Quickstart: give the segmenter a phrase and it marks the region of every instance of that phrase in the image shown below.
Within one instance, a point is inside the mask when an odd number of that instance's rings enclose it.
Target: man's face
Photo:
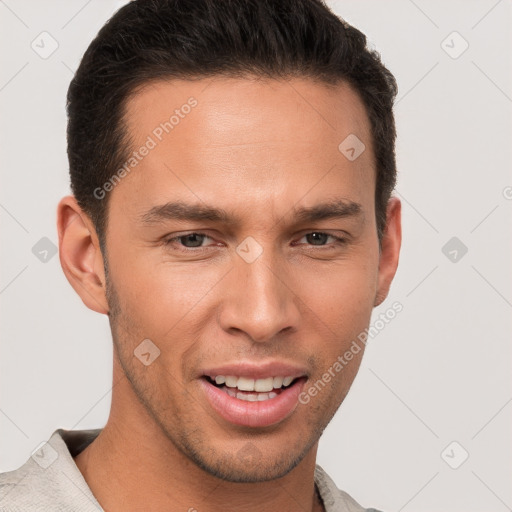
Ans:
[[[110,193],[107,238],[111,319],[116,353],[137,397],[168,439],[196,464],[215,475],[231,481],[255,482],[283,476],[299,463],[315,444],[348,392],[360,364],[363,349],[306,404],[299,403],[298,394],[316,383],[367,326],[379,291],[379,249],[375,219],[375,168],[368,118],[358,96],[347,84],[329,88],[307,80],[275,81],[218,78],[213,80],[157,82],[139,91],[128,103],[126,117],[134,151],[145,144],[152,148]],[[338,202],[345,214],[320,218],[298,216],[298,211]],[[352,133],[366,145],[365,151],[352,162],[337,147]],[[187,219],[185,206],[220,209],[228,218],[212,215]],[[153,359],[153,343],[161,354],[147,366],[133,353],[147,339],[145,359]],[[179,109],[179,119],[167,133],[157,128]],[[257,385],[266,392],[238,390],[252,385],[251,378],[265,379]],[[279,390],[279,376],[295,378],[290,388]],[[227,387],[220,376],[247,378],[228,382]],[[179,201],[181,209],[158,207]],[[267,387],[270,382],[277,387],[269,394]]]

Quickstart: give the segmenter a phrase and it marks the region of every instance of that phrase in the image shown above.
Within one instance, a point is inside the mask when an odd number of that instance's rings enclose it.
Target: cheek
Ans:
[[[120,268],[113,277],[119,294],[122,299],[122,306],[126,319],[133,323],[139,323],[140,327],[146,329],[145,336],[159,338],[165,337],[171,330],[181,328],[183,323],[187,323],[191,312],[219,283],[228,269],[213,265],[208,266],[189,263],[185,265],[160,261],[156,263],[149,258],[135,258],[131,261],[125,261],[124,270]]]
[[[297,284],[299,286],[301,298],[314,315],[318,316],[333,333],[341,335],[343,340],[350,336],[356,335],[368,325],[373,307],[377,286],[377,262],[372,258],[348,260],[320,268],[313,272],[302,272],[298,275]]]

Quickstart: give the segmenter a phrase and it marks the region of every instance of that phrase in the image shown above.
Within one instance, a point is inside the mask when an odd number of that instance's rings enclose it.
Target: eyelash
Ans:
[[[202,236],[206,238],[212,238],[204,233],[198,232],[192,232],[184,234],[178,236],[167,239],[164,241],[164,245],[167,247],[172,245],[172,243],[191,235],[197,235]],[[344,245],[348,242],[345,238],[336,236],[331,234],[320,231],[312,231],[304,234],[301,238],[314,233],[319,234],[326,235],[334,239],[336,244],[340,245]],[[210,246],[203,247],[199,247],[191,248],[182,246],[178,251],[188,253],[195,253],[202,252],[208,249]],[[328,243],[327,245],[319,245],[317,246],[310,244],[312,248],[313,247],[318,248],[322,248],[329,247]]]

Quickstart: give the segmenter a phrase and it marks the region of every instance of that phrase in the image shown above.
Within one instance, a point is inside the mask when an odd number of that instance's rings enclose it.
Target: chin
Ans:
[[[248,441],[244,446],[232,455],[225,453],[221,457],[214,449],[214,456],[207,459],[196,453],[188,454],[198,466],[211,475],[224,481],[235,483],[255,483],[269,481],[282,478],[296,467],[302,460],[308,451],[304,446],[302,453],[294,455],[288,446],[286,450],[281,453],[272,454],[268,452],[264,453],[257,447],[257,443]]]
[[[276,461],[270,461],[266,464],[256,464],[252,466],[243,465],[238,462],[230,466],[203,467],[207,471],[212,475],[224,481],[235,483],[256,483],[270,481],[283,477],[291,471],[298,463],[285,465],[280,464],[276,466]]]

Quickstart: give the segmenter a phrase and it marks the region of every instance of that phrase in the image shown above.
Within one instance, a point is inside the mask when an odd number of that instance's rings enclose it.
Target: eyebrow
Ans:
[[[208,221],[230,225],[235,225],[240,223],[239,217],[231,215],[224,209],[203,204],[190,204],[180,201],[174,201],[153,207],[139,217],[141,223],[148,225],[159,223],[166,220],[187,221]],[[330,201],[309,207],[292,208],[292,214],[297,222],[313,222],[322,220],[360,216],[363,212],[361,204],[345,199],[336,199]]]

